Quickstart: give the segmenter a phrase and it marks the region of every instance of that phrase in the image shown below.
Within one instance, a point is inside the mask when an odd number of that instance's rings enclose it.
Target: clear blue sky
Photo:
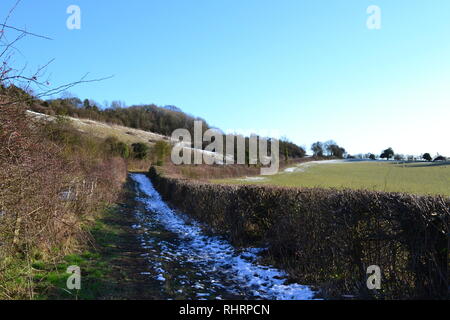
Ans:
[[[398,153],[420,154],[426,152],[450,155],[449,131],[450,103],[450,1],[446,0],[303,0],[69,0],[23,0],[10,23],[52,37],[53,41],[27,38],[17,46],[23,54],[15,56],[17,64],[27,60],[29,68],[34,68],[55,57],[48,74],[54,85],[70,82],[89,72],[92,78],[115,75],[114,79],[72,88],[70,92],[83,99],[90,98],[99,102],[117,100],[132,104],[176,105],[187,112],[204,118],[212,125],[227,130],[249,130],[278,132],[299,144],[309,146],[313,141],[334,139],[351,153],[379,152],[390,145]],[[67,30],[66,25],[66,8],[73,3],[81,7],[82,13],[81,30]],[[373,3],[382,9],[381,30],[368,30],[366,8]],[[1,0],[0,13],[3,17],[15,0]]]

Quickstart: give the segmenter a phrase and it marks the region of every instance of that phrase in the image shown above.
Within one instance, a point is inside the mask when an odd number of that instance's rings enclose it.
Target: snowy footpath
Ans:
[[[147,251],[144,255],[149,263],[149,270],[145,274],[158,280],[161,285],[162,293],[169,299],[258,299],[281,300],[298,300],[313,299],[315,293],[308,287],[300,284],[287,282],[287,275],[282,271],[270,266],[265,266],[258,263],[258,256],[264,249],[255,249],[237,250],[227,241],[220,237],[209,235],[202,229],[199,223],[172,209],[163,201],[148,177],[142,174],[132,174],[131,177],[136,183],[137,200],[139,204],[136,210],[135,214],[139,224],[132,226],[139,231],[141,245]]]

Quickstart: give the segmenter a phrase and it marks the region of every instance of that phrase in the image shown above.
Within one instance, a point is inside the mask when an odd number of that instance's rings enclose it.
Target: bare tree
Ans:
[[[312,144],[311,149],[313,152],[314,156],[322,157],[324,153],[324,147],[322,142],[316,142]]]

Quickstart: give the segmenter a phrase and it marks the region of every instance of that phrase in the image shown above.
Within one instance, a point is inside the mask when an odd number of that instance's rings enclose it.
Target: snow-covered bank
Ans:
[[[286,168],[283,172],[284,173],[304,172],[309,168],[313,166],[319,165],[336,164],[342,164],[357,163],[368,162],[366,163],[386,162],[386,160],[380,160],[358,159],[336,159],[334,160],[323,160],[313,161],[301,163],[293,167]]]
[[[174,282],[170,285],[179,291],[189,290],[198,298],[220,299],[232,296],[244,299],[266,299],[297,300],[310,299],[314,298],[314,292],[308,287],[297,283],[287,284],[287,276],[284,272],[270,266],[264,266],[257,263],[258,255],[262,249],[250,249],[243,251],[239,251],[222,238],[206,235],[198,223],[173,210],[163,201],[147,176],[140,174],[132,174],[131,178],[138,184],[138,191],[140,195],[137,200],[145,206],[145,212],[136,212],[140,224],[134,227],[143,230],[141,242],[143,247],[160,256],[149,260],[152,265],[154,277],[163,282],[169,280]],[[170,231],[171,235],[158,236],[158,234]],[[166,264],[172,268],[179,268],[175,270],[165,269]]]

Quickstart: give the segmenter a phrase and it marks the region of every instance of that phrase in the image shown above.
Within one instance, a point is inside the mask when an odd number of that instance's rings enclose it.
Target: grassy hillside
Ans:
[[[327,187],[340,188],[363,189],[393,192],[404,192],[418,194],[429,194],[436,195],[438,194],[450,196],[450,163],[425,163],[421,162],[413,163],[375,162],[314,162],[300,165],[270,177],[250,179],[238,179],[214,180],[214,182],[220,183],[243,184],[256,184],[273,185],[293,187]]]
[[[152,146],[156,141],[167,140],[169,139],[165,136],[147,131],[125,127],[120,125],[112,124],[86,119],[81,119],[70,117],[64,117],[71,121],[71,125],[81,133],[84,133],[88,135],[103,139],[110,137],[114,137],[127,144],[140,143],[146,143]],[[39,119],[51,120],[52,121],[56,119],[56,117],[30,111],[26,113],[31,117]]]

